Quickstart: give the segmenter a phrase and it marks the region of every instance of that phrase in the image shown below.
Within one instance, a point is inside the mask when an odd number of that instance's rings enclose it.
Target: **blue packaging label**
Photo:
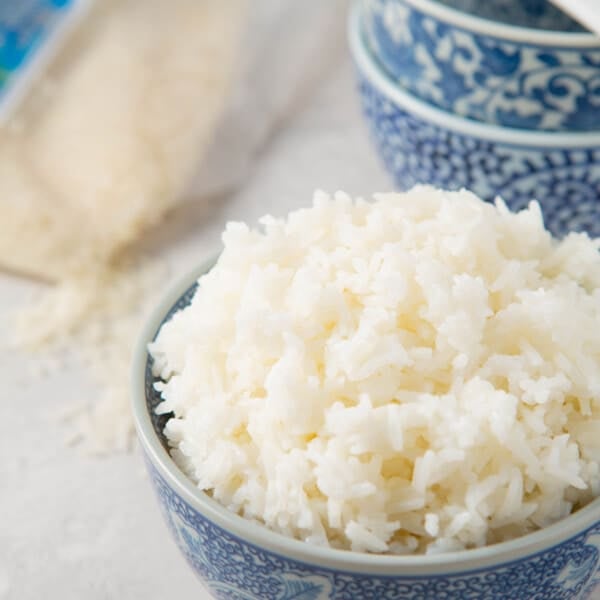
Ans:
[[[6,119],[8,113],[26,92],[59,47],[68,31],[74,23],[83,2],[79,0],[0,0],[0,121]]]

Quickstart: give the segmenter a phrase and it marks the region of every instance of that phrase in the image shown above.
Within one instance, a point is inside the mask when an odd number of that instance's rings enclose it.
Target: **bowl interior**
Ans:
[[[548,21],[554,21],[558,28],[540,28],[540,20],[537,26],[530,26],[534,16],[515,15],[506,10],[502,17],[499,13],[501,9],[496,7],[497,2],[503,3],[519,4],[518,0],[493,0],[489,3],[478,0],[363,0],[361,1],[378,3],[382,6],[388,5],[393,9],[394,5],[405,5],[433,19],[438,27],[447,28],[456,28],[470,34],[477,34],[528,46],[540,45],[557,50],[564,48],[582,48],[591,49],[600,47],[600,37],[583,28],[573,29],[560,17],[555,18],[552,13],[543,18]],[[522,2],[518,11],[526,11]],[[549,4],[549,0],[542,1]]]
[[[460,11],[483,18],[510,24],[518,23],[521,27],[554,31],[575,32],[579,33],[586,32],[585,28],[556,7],[548,0],[491,0],[483,2],[479,0],[437,0],[439,3]]]
[[[155,409],[162,400],[160,392],[156,390],[154,384],[162,379],[155,376],[152,371],[153,363],[153,359],[147,352],[147,356],[144,371],[144,385],[147,410],[149,416],[155,433],[165,451],[169,452],[170,448],[166,437],[164,434],[164,429],[167,422],[173,415],[173,413],[157,414]],[[153,341],[163,324],[169,321],[175,313],[189,305],[198,287],[198,282],[196,281],[188,287],[168,311],[162,320],[158,325],[152,336]]]

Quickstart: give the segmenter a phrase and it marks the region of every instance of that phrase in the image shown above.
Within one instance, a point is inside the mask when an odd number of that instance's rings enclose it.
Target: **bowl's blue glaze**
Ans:
[[[485,2],[486,14],[493,14],[496,7],[501,17],[495,21],[481,19],[453,9],[433,0],[364,0],[363,31],[370,51],[385,71],[404,89],[430,103],[452,113],[482,122],[523,129],[579,131],[600,130],[600,38],[590,34],[543,31],[499,24],[497,20],[510,20],[509,6],[523,7],[517,0]],[[454,0],[453,6],[465,5],[465,1]]]
[[[513,210],[522,209],[532,198],[540,201],[547,228],[559,237],[572,230],[586,231],[595,237],[600,236],[600,148],[575,149],[527,147],[481,139],[447,129],[425,121],[389,101],[365,77],[360,78],[360,90],[364,109],[375,141],[387,169],[393,176],[399,189],[407,189],[418,183],[428,183],[444,189],[470,189],[484,199],[491,200],[500,195]]]
[[[558,237],[570,231],[585,231],[595,237],[600,236],[600,132],[571,133],[555,132],[530,132],[479,123],[446,113],[405,92],[383,72],[370,55],[360,35],[358,8],[354,13],[350,39],[357,70],[363,107],[377,147],[387,169],[400,189],[407,189],[418,183],[428,183],[444,189],[468,188],[487,201],[500,195],[513,210],[521,209],[533,198],[540,202],[547,227]]]
[[[146,347],[164,321],[189,303],[197,287],[196,279],[207,267],[187,278],[167,295],[148,322],[136,351],[133,373],[133,411],[149,474],[165,520],[175,542],[191,567],[216,598],[232,600],[446,600],[570,600],[592,598],[592,591],[600,581],[598,566],[600,562],[600,505],[597,501],[557,524],[519,539],[481,549],[423,557],[378,556],[320,548],[281,536],[229,512],[196,488],[179,470],[167,452],[168,446],[163,434],[164,418],[157,418],[153,411],[160,399],[153,386],[155,381]]]
[[[215,525],[189,504],[173,489],[150,463],[148,466],[164,517],[179,548],[193,569],[203,580],[216,598],[254,600],[368,600],[402,599],[409,600],[482,600],[586,599],[598,582],[597,571],[600,543],[600,524],[593,527],[564,543],[526,558],[472,571],[422,576],[372,574],[367,569],[347,570],[325,568],[317,562],[310,564],[279,553],[268,551],[244,540]]]

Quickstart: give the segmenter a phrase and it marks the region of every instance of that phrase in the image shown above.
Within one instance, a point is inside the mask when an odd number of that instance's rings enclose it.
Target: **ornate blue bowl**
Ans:
[[[468,188],[484,199],[491,200],[500,195],[513,210],[521,209],[532,199],[539,200],[547,227],[558,237],[570,231],[585,231],[594,237],[600,237],[600,132],[535,132],[489,125],[462,118],[442,111],[406,92],[379,67],[369,52],[360,32],[361,10],[356,5],[350,20],[350,44],[356,67],[364,112],[380,155],[399,188],[407,189],[418,183],[428,183],[444,189]]]
[[[486,123],[515,128],[549,131],[557,130],[574,131],[600,130],[600,37],[584,32],[577,32],[574,24],[546,1],[490,0],[455,0],[443,2],[432,0],[363,0],[363,34],[370,52],[379,64],[401,88],[433,105],[455,114]],[[572,31],[555,31],[522,26],[536,23]],[[469,14],[468,10],[476,10],[490,19]],[[517,27],[502,21],[522,24]]]
[[[133,414],[149,474],[165,520],[174,540],[190,566],[218,600],[476,600],[559,600],[591,598],[592,591],[600,579],[598,572],[600,553],[600,499],[552,526],[514,540],[479,549],[428,556],[387,556],[328,549],[287,538],[230,512],[192,485],[171,459],[167,442],[162,432],[168,415],[158,416],[153,411],[160,399],[153,387],[155,381],[146,348],[164,322],[189,303],[198,286],[196,279],[208,269],[209,264],[188,277],[168,293],[146,325],[135,355],[133,371]]]

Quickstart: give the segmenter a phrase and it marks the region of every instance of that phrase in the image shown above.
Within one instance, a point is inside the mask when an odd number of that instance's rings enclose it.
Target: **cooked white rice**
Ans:
[[[576,233],[557,243],[545,229],[537,203],[514,215],[502,203],[486,204],[467,191],[449,193],[420,186],[405,194],[377,194],[373,201],[353,200],[345,194],[316,193],[313,207],[292,213],[284,220],[262,218],[262,232],[231,222],[223,235],[224,250],[215,267],[200,279],[200,288],[190,306],[175,315],[150,346],[163,399],[159,412],[174,412],[165,429],[175,460],[193,481],[229,509],[287,535],[317,544],[360,551],[400,553],[437,552],[474,547],[512,538],[554,522],[591,500],[600,490],[600,242]]]

